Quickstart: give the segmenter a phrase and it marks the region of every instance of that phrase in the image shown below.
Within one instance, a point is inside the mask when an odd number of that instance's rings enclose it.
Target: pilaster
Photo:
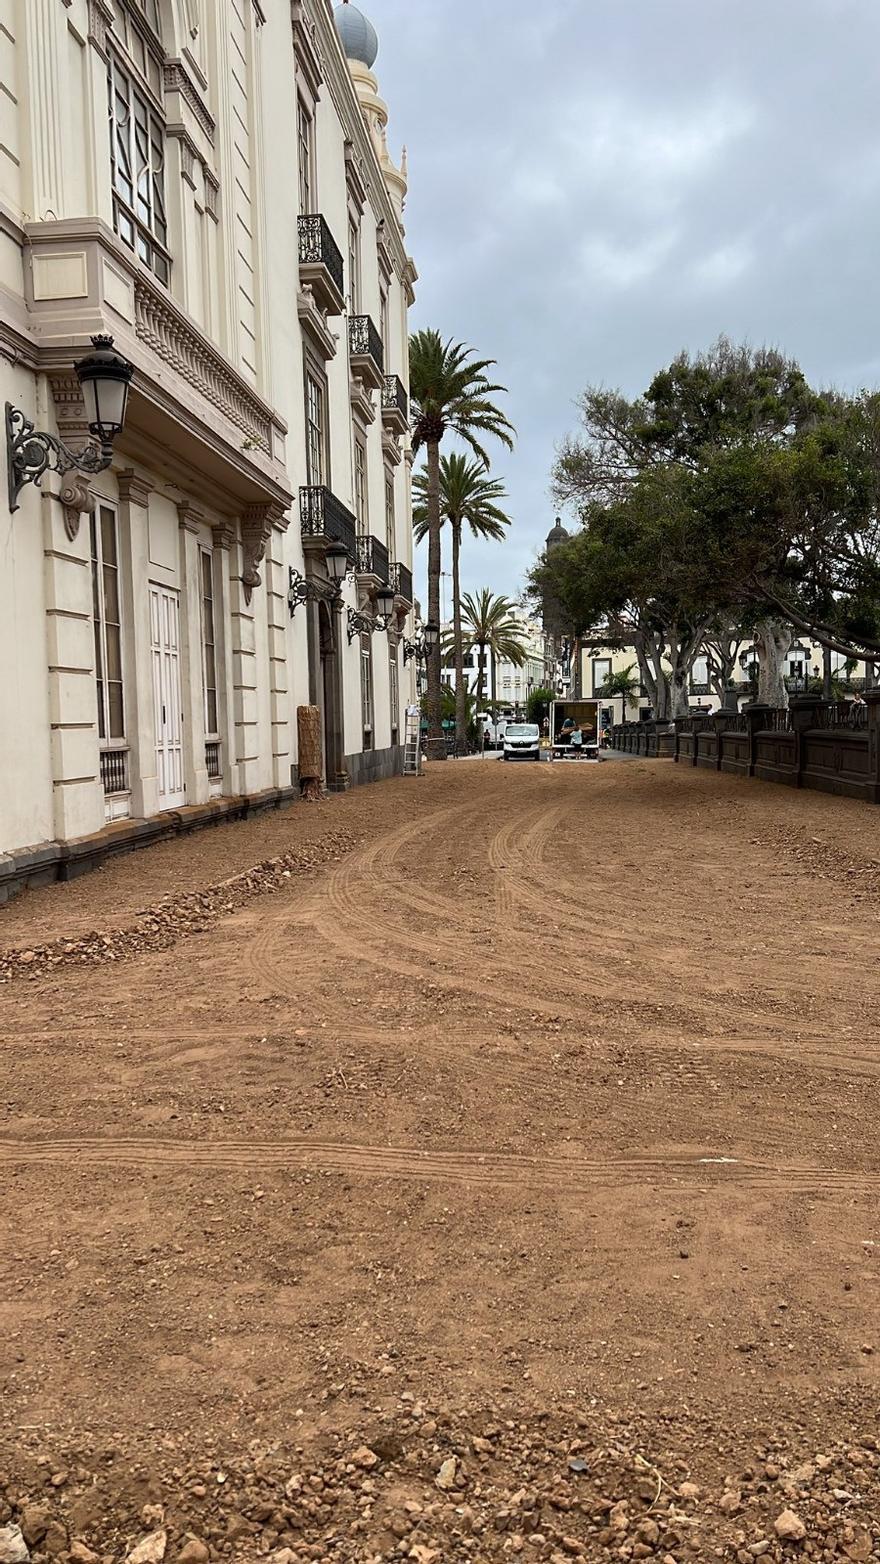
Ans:
[[[29,0],[24,8],[27,73],[27,91],[22,98],[28,112],[28,139],[30,174],[30,191],[25,203],[38,221],[64,216],[61,120],[57,107],[61,100],[59,72],[60,29],[65,25],[56,0]]]
[[[201,632],[202,619],[200,562],[198,538],[203,517],[188,501],[177,505],[179,524],[179,569],[183,609],[180,627],[181,676],[183,708],[190,718],[183,728],[183,751],[186,797],[189,802],[206,803],[211,793],[205,757],[205,711]]]
[[[43,492],[41,500],[43,535],[45,607],[47,619],[47,670],[50,715],[54,834],[62,840],[100,830],[104,823],[104,802],[99,767],[89,527],[81,527],[75,539],[68,538],[61,504],[55,493]]]
[[[136,817],[147,817],[158,812],[159,804],[149,595],[148,584],[150,574],[148,524],[149,499],[153,486],[132,469],[124,469],[117,474],[119,501],[119,541],[121,585],[126,719],[126,736],[129,747],[129,778],[131,793],[131,812]]]
[[[285,787],[290,786],[292,753],[291,730],[291,702],[288,679],[287,638],[287,613],[285,566],[283,555],[283,531],[277,527],[272,527],[266,551],[266,597],[271,745],[273,780],[274,786]]]
[[[232,619],[232,574],[236,552],[234,530],[229,524],[212,526],[212,536],[215,555],[214,581],[215,597],[215,652],[217,663],[218,729],[221,741],[222,792],[228,796],[236,796],[242,791],[237,758],[237,738],[234,713],[234,673]]]
[[[232,578],[230,585],[230,619],[232,662],[232,710],[234,730],[234,755],[238,770],[239,790],[244,793],[256,790],[259,784],[259,726],[257,688],[256,626],[253,588],[261,582],[255,566],[262,558],[267,538],[259,532],[260,544],[257,554],[257,530],[254,524],[250,529],[242,522],[241,571]]]

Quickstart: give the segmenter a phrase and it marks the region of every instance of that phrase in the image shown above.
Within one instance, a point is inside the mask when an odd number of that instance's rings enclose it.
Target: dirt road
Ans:
[[[657,1557],[880,1558],[880,1457],[875,1436],[880,1356],[880,970],[876,958],[880,870],[880,810],[652,762],[576,767],[464,763],[133,856],[75,884],[29,895],[2,912],[0,1175],[5,1193],[0,1286],[0,1528],[39,1501],[54,1518],[57,1559],[73,1539],[115,1559],[143,1532],[164,1527],[169,1561],[188,1530],[216,1557],[349,1560]],[[288,865],[218,893],[207,889],[280,853]],[[805,1530],[784,1535],[786,1509]]]

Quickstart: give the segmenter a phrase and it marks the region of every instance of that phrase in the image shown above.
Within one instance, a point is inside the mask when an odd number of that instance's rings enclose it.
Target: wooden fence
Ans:
[[[828,702],[813,696],[794,698],[786,711],[755,704],[739,712],[696,713],[669,723],[625,723],[612,728],[612,748],[631,754],[652,757],[669,756],[681,765],[690,765],[880,803],[880,691],[867,691],[864,703]]]

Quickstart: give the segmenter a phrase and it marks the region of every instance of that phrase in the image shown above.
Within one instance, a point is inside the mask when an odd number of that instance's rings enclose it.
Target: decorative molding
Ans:
[[[203,163],[198,148],[186,127],[180,122],[166,124],[166,139],[171,140],[176,140],[180,143],[181,169],[182,176],[191,187],[195,189],[195,162]]]
[[[256,23],[258,27],[265,25],[266,21],[266,15],[259,0],[252,0]]]
[[[205,522],[204,513],[196,507],[191,501],[186,500],[177,504],[177,510],[180,529],[197,536]]]
[[[352,140],[346,139],[344,146],[344,155],[346,182],[349,195],[361,216],[365,207],[369,186],[366,171],[362,157]]]
[[[147,509],[149,502],[149,497],[155,486],[131,468],[126,468],[117,473],[117,482],[120,500]]]
[[[212,539],[214,548],[229,551],[235,542],[235,530],[230,522],[211,524]]]
[[[65,442],[74,436],[88,436],[88,423],[79,380],[72,371],[52,371],[49,376],[50,384],[55,410],[56,419],[61,437]]]
[[[188,323],[169,298],[142,273],[134,278],[135,298],[135,328],[137,336],[221,411],[246,437],[245,444],[256,447],[267,456],[272,456],[272,416],[270,411],[201,333]]]
[[[166,93],[178,92],[190,109],[200,127],[213,146],[215,135],[215,121],[207,108],[195,83],[189,74],[182,60],[178,58],[166,61],[164,68],[164,86]]]
[[[292,0],[291,11],[294,45],[295,67],[300,72],[313,99],[317,101],[324,78],[326,67],[315,24],[307,15],[303,0]]]
[[[82,516],[94,514],[96,506],[96,499],[82,479],[68,475],[65,479],[58,497],[62,507],[65,532],[69,541],[73,542],[77,536]]]
[[[371,391],[358,376],[352,376],[350,380],[350,400],[353,412],[360,417],[364,424],[368,425],[374,422],[376,416],[376,412]]]
[[[403,456],[399,437],[394,435],[387,429],[382,430],[382,448],[385,461],[395,466],[399,465]]]
[[[205,188],[205,208],[208,214],[214,221],[218,221],[218,200],[220,188],[220,181],[207,166],[203,164],[203,169]]]
[[[300,325],[308,334],[318,354],[325,362],[336,356],[338,336],[329,330],[326,317],[318,307],[310,286],[306,283],[297,292],[297,309]]]
[[[243,558],[242,579],[245,601],[249,606],[254,588],[262,584],[258,568],[263,558],[273,527],[285,530],[287,522],[282,523],[285,513],[282,507],[276,504],[253,504],[245,509],[241,518],[241,531]]]
[[[108,58],[108,35],[114,19],[114,14],[107,0],[88,0],[88,40],[106,62]]]

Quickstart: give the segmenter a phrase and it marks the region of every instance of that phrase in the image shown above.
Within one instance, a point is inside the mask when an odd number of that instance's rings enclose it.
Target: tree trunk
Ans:
[[[451,524],[452,536],[453,631],[455,675],[455,736],[457,753],[464,753],[467,741],[467,710],[463,656],[463,645],[460,594],[460,568],[461,522],[453,520]]]
[[[791,628],[777,621],[763,620],[756,627],[755,638],[758,660],[758,702],[779,709],[787,709],[789,703],[784,674],[784,660],[788,653],[793,637]]]
[[[494,646],[491,643],[489,647],[490,665],[491,711],[493,723],[497,723],[498,718],[497,705],[497,699],[496,676],[497,674],[495,652]]]
[[[827,647],[823,647],[823,699],[830,702],[833,698],[833,687],[832,656],[831,649]]]
[[[428,526],[428,619],[440,626],[441,527],[439,445],[436,441],[428,441],[426,449],[427,488],[426,502]],[[435,741],[434,754],[438,753],[443,736],[441,713],[441,652],[438,635],[437,646],[426,654],[426,713],[428,724],[427,739]]]
[[[322,775],[321,710],[316,706],[299,706],[297,711],[298,755],[298,773],[302,799],[306,801],[318,801],[322,795]]]
[[[684,717],[689,714],[688,670],[683,668],[679,665],[673,668],[669,681],[669,709],[668,714],[671,718]]]
[[[478,714],[485,708],[485,643],[481,642],[478,645],[478,666],[476,700],[476,710]]]

